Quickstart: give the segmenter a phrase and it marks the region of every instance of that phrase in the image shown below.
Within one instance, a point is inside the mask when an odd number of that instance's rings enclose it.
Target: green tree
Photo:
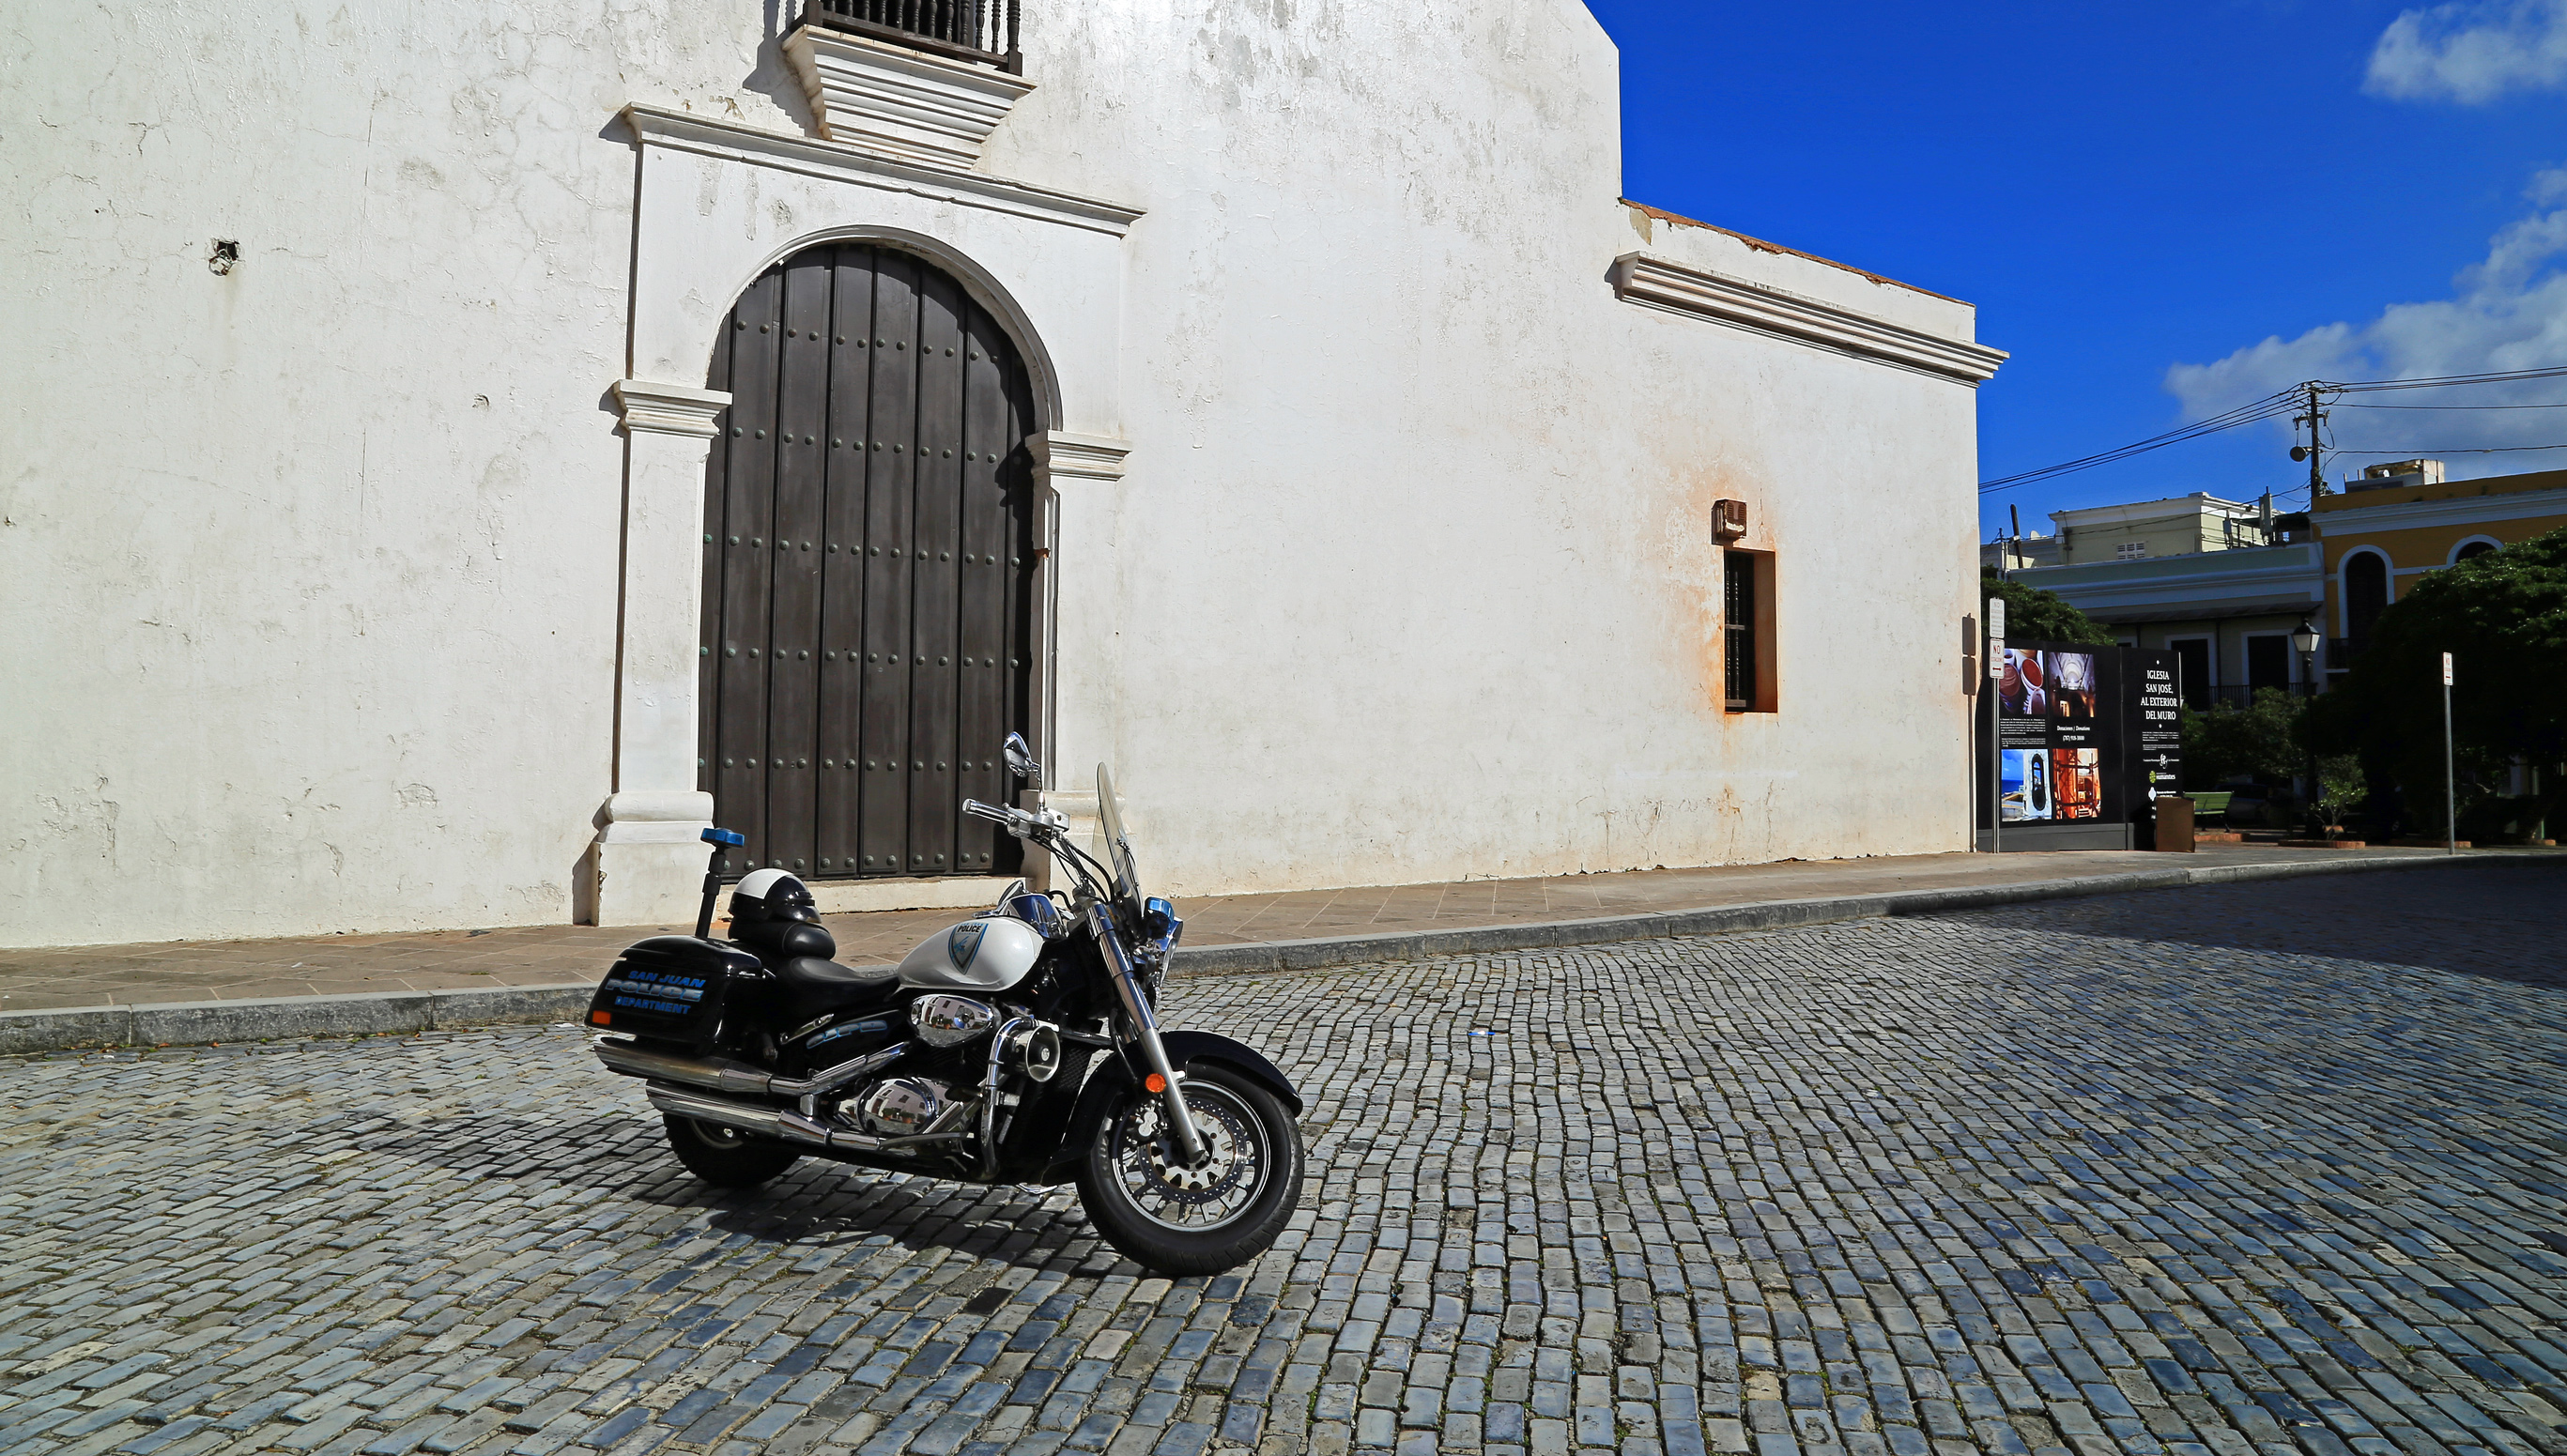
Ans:
[[[2257,691],[2247,707],[2219,705],[2204,713],[2183,709],[2179,720],[2187,787],[2211,789],[2241,776],[2275,784],[2302,777],[2308,772],[2312,728],[2308,700],[2295,699],[2277,688]],[[2331,821],[2366,796],[2366,782],[2357,756],[2339,751],[2319,755],[2317,799]]]
[[[2343,686],[2321,698],[2314,727],[2319,743],[2331,751],[2356,751],[2373,783],[2395,783],[2408,820],[2437,832],[2443,827],[2443,736],[2440,654],[2453,655],[2452,721],[2462,825],[2507,819],[2522,823],[2555,817],[2567,795],[2567,776],[2558,766],[2567,753],[2567,527],[2424,575],[2380,616]],[[2499,773],[2518,760],[2541,766],[2540,791],[2525,801],[2502,803],[2495,793]]]
[[[2006,637],[2013,641],[2046,641],[2079,644],[2110,645],[2117,639],[2078,609],[2051,591],[2034,588],[2019,582],[2003,581],[1991,572],[1981,574],[1981,598],[1995,596],[2006,601]]]
[[[2204,713],[2185,708],[2179,718],[2185,778],[2189,787],[2208,789],[2244,776],[2264,782],[2289,779],[2304,770],[2305,755],[2294,732],[2301,709],[2283,691],[2268,688],[2256,693],[2248,707],[2217,706]]]

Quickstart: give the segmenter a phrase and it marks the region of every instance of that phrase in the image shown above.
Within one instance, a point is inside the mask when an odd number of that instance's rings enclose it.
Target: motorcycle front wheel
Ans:
[[[1079,1162],[1077,1180],[1082,1206],[1109,1243],[1137,1263],[1168,1275],[1210,1275],[1242,1265],[1274,1245],[1297,1205],[1305,1172],[1297,1124],[1266,1087],[1220,1063],[1198,1062],[1185,1071],[1181,1085],[1197,1131],[1210,1146],[1201,1166],[1183,1167],[1170,1141],[1161,1098],[1135,1090],[1108,1118]]]

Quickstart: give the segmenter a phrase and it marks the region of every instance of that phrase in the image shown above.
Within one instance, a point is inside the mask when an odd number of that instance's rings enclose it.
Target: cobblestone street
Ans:
[[[977,1190],[806,1161],[756,1196],[721,1195],[683,1172],[634,1081],[605,1074],[569,1027],[0,1063],[0,1451],[127,1452],[896,1453],[1496,1452],[2567,1452],[2567,874],[2542,864],[2209,888],[1769,933],[1176,983],[1167,1019],[1238,1035],[1270,1051],[1307,1095],[1311,1178],[1302,1213],[1274,1253],[1226,1278],[1166,1282],[1121,1262],[1092,1236],[1069,1190]]]

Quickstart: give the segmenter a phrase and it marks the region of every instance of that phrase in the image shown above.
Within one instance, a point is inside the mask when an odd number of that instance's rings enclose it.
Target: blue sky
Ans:
[[[1980,395],[1980,476],[1992,477],[2116,447],[2307,378],[2393,378],[2567,364],[2567,0],[2495,0],[2419,8],[2392,3],[2219,0],[2187,5],[1759,6],[1588,0],[1622,52],[1626,195],[1975,302],[1979,339],[2014,356]],[[1983,499],[1983,536],[2001,527],[2007,502],[2045,531],[2048,510],[2191,492],[2304,502],[2306,467],[2289,461],[2286,427],[2269,423]],[[2567,409],[2338,412],[2336,445],[2390,450],[2567,442]],[[2405,404],[2567,403],[2567,379],[2494,390],[2369,396]],[[2454,476],[2567,467],[2567,450],[2446,456]],[[2388,455],[2347,455],[2328,462],[2330,479]]]

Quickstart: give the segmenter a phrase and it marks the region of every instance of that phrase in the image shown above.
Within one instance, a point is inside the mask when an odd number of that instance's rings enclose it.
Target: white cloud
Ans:
[[[2536,210],[2497,232],[2484,258],[2457,273],[2451,299],[2391,305],[2367,323],[2332,323],[2287,340],[2274,336],[2210,364],[2179,364],[2168,369],[2163,386],[2181,402],[2186,419],[2204,418],[2308,379],[2403,379],[2552,367],[2567,363],[2567,167],[2540,172],[2526,192]],[[2435,410],[2343,408],[2331,415],[2332,445],[2341,450],[2423,451],[2567,442],[2567,410]],[[2349,398],[2347,405],[2489,405],[2567,401],[2567,379],[2451,391],[2393,392]],[[2449,463],[2456,476],[2555,466],[2567,458],[2562,454],[2452,454]],[[2386,457],[2373,453],[2348,461],[2357,465]]]
[[[2567,85],[2567,0],[2476,0],[2403,11],[2378,39],[2371,57],[2365,89],[2373,94],[2407,100],[2449,100],[2467,104],[2484,104],[2514,90],[2533,90]]]

